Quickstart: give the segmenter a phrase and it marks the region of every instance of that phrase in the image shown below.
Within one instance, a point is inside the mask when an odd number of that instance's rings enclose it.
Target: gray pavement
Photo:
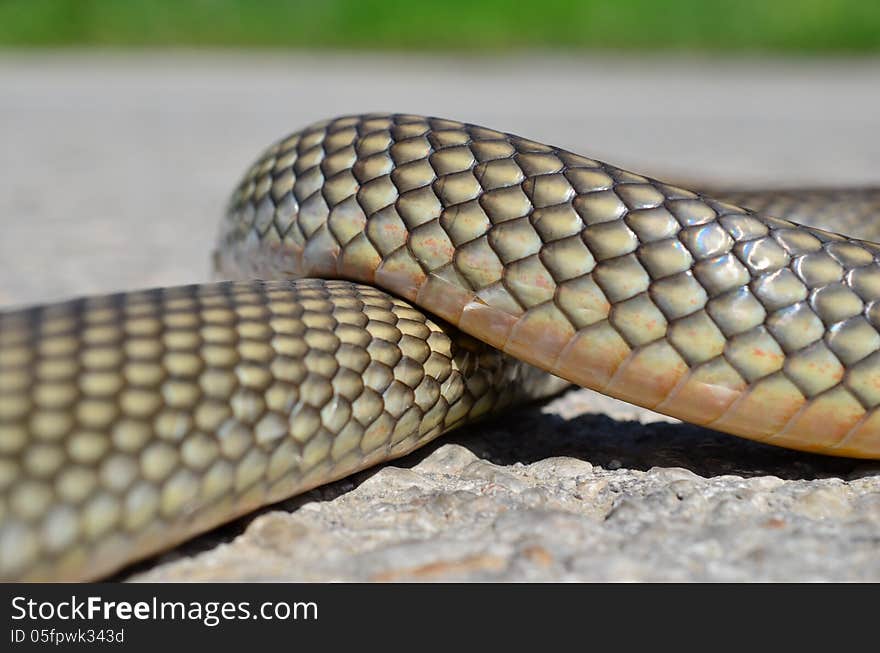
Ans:
[[[113,290],[208,280],[208,251],[227,195],[244,168],[274,139],[322,117],[375,110],[426,113],[476,122],[558,145],[654,176],[739,185],[848,185],[880,182],[880,60],[729,60],[516,57],[479,60],[349,55],[121,54],[0,54],[0,305],[20,305]],[[509,419],[469,429],[452,444],[384,469],[307,495],[252,522],[245,520],[166,556],[159,568],[138,568],[147,578],[613,580],[880,579],[880,469],[873,463],[802,456],[663,421],[585,392],[573,392],[541,411],[527,408]],[[173,562],[208,547],[207,553]]]
[[[413,57],[197,54],[90,54],[0,55],[0,305],[48,301],[76,294],[204,280],[208,273],[207,254],[218,217],[233,183],[261,149],[280,136],[324,117],[375,110],[426,113],[481,123],[548,142],[656,176],[761,185],[802,183],[845,184],[876,182],[880,161],[880,61],[714,61],[520,57],[476,60]]]

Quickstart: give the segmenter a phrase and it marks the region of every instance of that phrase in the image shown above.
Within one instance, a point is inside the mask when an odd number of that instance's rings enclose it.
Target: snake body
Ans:
[[[374,114],[339,118],[313,125],[276,143],[251,167],[234,193],[220,230],[214,264],[221,275],[234,281],[89,298],[0,314],[0,579],[79,580],[99,577],[254,509],[410,451],[449,429],[509,403],[550,395],[571,382],[701,425],[771,444],[834,455],[880,459],[880,246],[770,216],[779,213],[758,194],[725,202],[550,146],[479,126],[423,116]],[[875,213],[880,197],[867,190],[857,207],[859,221]],[[787,200],[796,214],[804,197],[793,193]]]

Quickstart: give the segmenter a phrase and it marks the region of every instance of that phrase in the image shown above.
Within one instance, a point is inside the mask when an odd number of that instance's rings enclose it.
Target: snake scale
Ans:
[[[459,424],[511,403],[554,394],[571,382],[691,422],[774,445],[833,455],[880,459],[880,246],[781,219],[810,204],[860,223],[878,212],[880,193],[867,190],[850,197],[744,194],[722,201],[537,142],[471,124],[411,115],[369,114],[319,122],[274,144],[251,167],[235,191],[222,224],[214,260],[219,275],[236,281],[109,295],[0,313],[0,579],[81,580],[98,578],[254,509],[406,453]]]

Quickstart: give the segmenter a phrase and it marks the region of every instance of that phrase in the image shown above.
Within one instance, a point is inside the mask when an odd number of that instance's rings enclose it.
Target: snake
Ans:
[[[220,226],[212,261],[219,281],[90,297],[0,312],[0,579],[81,581],[101,578],[246,513],[410,452],[452,428],[510,406],[556,394],[574,383],[697,425],[773,445],[834,456],[880,459],[880,245],[794,221],[814,217],[833,225],[868,226],[880,213],[880,190],[756,192],[693,191],[517,135],[454,120],[403,114],[366,114],[327,119],[282,138],[262,153],[235,188]]]

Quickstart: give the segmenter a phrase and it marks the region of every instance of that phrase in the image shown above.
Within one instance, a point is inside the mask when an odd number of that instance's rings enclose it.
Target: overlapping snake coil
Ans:
[[[831,220],[848,211],[851,223],[877,216],[880,194],[869,190],[853,194],[740,195],[733,205],[547,145],[474,125],[406,114],[342,117],[311,126],[273,145],[250,169],[232,197],[214,256],[218,270],[227,278],[262,279],[109,295],[0,314],[0,577],[7,579],[87,579],[101,576],[256,508],[410,451],[445,431],[505,404],[548,395],[571,382],[698,424],[768,443],[832,455],[880,458],[880,246],[769,216],[809,209]]]

